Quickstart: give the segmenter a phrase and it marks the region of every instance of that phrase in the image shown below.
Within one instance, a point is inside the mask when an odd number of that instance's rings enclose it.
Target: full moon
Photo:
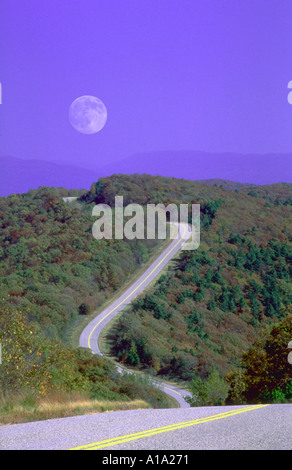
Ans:
[[[107,118],[107,110],[105,106],[101,100],[96,97],[88,95],[84,95],[74,100],[70,106],[69,111],[69,120],[72,126],[78,131],[85,134],[93,134],[99,132],[104,126],[106,122]]]

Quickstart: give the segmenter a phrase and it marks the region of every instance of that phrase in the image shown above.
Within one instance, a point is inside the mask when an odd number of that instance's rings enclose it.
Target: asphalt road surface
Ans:
[[[210,407],[139,410],[121,411],[64,418],[13,425],[0,426],[0,450],[139,450],[169,450],[173,451],[192,450],[291,450],[292,423],[291,404],[274,404],[272,405]]]
[[[103,328],[122,310],[150,284],[154,280],[167,264],[179,251],[191,236],[191,229],[188,224],[176,224],[178,228],[177,236],[163,252],[142,275],[139,279],[132,284],[130,288],[126,290],[123,294],[101,313],[90,322],[83,331],[80,337],[79,346],[89,348],[96,354],[102,355],[99,345],[99,338]],[[189,392],[167,384],[159,382],[159,388],[166,393],[176,399],[180,407],[189,407],[188,403],[184,400],[183,396],[191,396]],[[122,370],[119,366],[118,369]],[[155,383],[158,384],[157,380]]]

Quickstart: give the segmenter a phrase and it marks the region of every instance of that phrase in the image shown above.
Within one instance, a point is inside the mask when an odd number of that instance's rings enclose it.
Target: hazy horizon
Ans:
[[[177,151],[233,152],[246,154],[291,153],[292,105],[287,101],[291,77],[292,44],[290,40],[292,5],[289,1],[245,0],[227,4],[222,0],[201,0],[194,2],[188,0],[134,1],[119,1],[67,0],[42,3],[35,0],[12,0],[2,2],[0,7],[1,49],[1,67],[2,103],[0,107],[0,155],[70,164],[84,168],[97,168],[142,152]],[[92,135],[85,135],[75,130],[69,122],[69,107],[77,97],[88,94],[98,97],[106,106],[108,115],[104,129]]]
[[[280,183],[292,183],[291,160],[291,154],[267,154],[263,155],[223,153],[214,154],[203,152],[181,151],[161,152],[146,152],[130,156],[121,160],[103,165],[98,168],[87,168],[70,164],[33,159],[20,159],[13,157],[0,157],[0,197],[15,193],[21,193],[43,186],[63,187],[69,189],[87,189],[101,177],[110,176],[114,174],[145,174],[179,178],[196,181],[205,180],[223,180],[243,184],[266,185]]]

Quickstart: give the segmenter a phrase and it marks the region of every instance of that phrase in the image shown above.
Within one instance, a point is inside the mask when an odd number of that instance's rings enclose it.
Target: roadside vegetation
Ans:
[[[108,412],[152,408],[146,401],[137,399],[126,401],[101,400],[93,399],[84,394],[60,393],[48,394],[44,397],[37,396],[34,394],[21,394],[16,396],[3,398],[0,399],[0,425],[14,424],[21,423],[74,416],[87,414]]]
[[[136,402],[133,406],[160,407],[175,406],[175,402],[152,386],[149,381],[140,377],[117,374],[109,361],[98,357],[90,357],[91,352],[71,346],[70,339],[71,332],[84,322],[97,309],[115,295],[118,289],[123,287],[159,248],[161,244],[153,240],[127,242],[123,240],[106,240],[96,241],[91,234],[92,226],[91,205],[78,203],[68,204],[61,199],[69,193],[65,189],[42,188],[0,199],[0,338],[2,357],[0,368],[0,415],[6,416],[6,421],[12,420],[12,414],[2,411],[17,408],[22,403],[43,403],[47,396],[58,397],[55,408],[59,410],[58,401],[61,395],[65,403],[74,392],[75,400],[79,393],[88,400],[98,401],[99,409],[124,409]],[[36,415],[30,409],[26,419],[34,419]],[[51,412],[54,417],[53,401],[51,397]],[[77,194],[73,190],[68,195]]]
[[[92,226],[95,219],[91,215],[92,207],[88,204],[71,205],[63,201],[59,190],[52,188],[41,188],[27,193],[0,198],[0,296],[9,296],[9,302],[27,313],[29,320],[44,332],[45,336],[65,340],[68,329],[83,314],[88,315],[101,305],[132,276],[135,271],[145,263],[151,254],[159,245],[156,240],[95,240],[92,235]]]
[[[0,423],[51,417],[119,407],[164,407],[175,406],[173,401],[140,376],[141,371],[162,380],[178,381],[194,393],[192,404],[215,404],[266,401],[291,401],[291,366],[287,360],[287,344],[292,339],[291,312],[292,297],[291,278],[292,273],[291,218],[292,185],[285,184],[257,187],[230,184],[213,186],[190,181],[144,175],[114,175],[94,183],[88,192],[49,188],[44,188],[0,199],[0,340],[2,348],[2,363],[0,367]],[[94,356],[87,350],[75,347],[69,342],[71,334],[124,287],[162,246],[154,240],[95,240],[92,235],[92,207],[97,203],[114,204],[116,195],[124,195],[124,204],[189,204],[190,212],[192,203],[201,204],[201,243],[197,251],[182,251],[158,280],[129,307],[107,331],[109,354],[122,364],[137,371],[137,375],[118,374],[109,359]],[[72,204],[65,204],[61,197],[76,194],[80,198]]]
[[[53,417],[59,417],[76,414],[134,408],[156,408],[173,406],[173,402],[163,393],[152,386],[148,380],[135,374],[120,374],[109,360],[93,354],[90,350],[83,348],[72,348],[56,340],[45,338],[35,330],[34,326],[29,323],[25,314],[1,300],[0,307],[0,337],[3,359],[0,369],[0,382],[1,386],[0,403],[0,424]]]
[[[229,395],[230,381],[229,376],[241,370],[242,360],[260,337],[272,329],[287,316],[292,302],[291,276],[292,272],[291,217],[292,185],[282,184],[269,186],[228,188],[205,185],[188,181],[138,175],[128,176],[120,175],[100,180],[84,198],[92,198],[96,202],[113,203],[112,194],[123,194],[127,203],[134,202],[134,197],[142,203],[201,203],[201,243],[198,250],[182,252],[180,256],[146,293],[142,294],[108,331],[108,343],[111,347],[111,353],[118,361],[165,380],[179,380],[205,398],[201,403],[217,403],[235,399]],[[273,376],[277,377],[275,367],[264,371],[266,379],[274,388],[268,387],[265,393],[254,388],[250,393],[242,394],[238,401],[271,400],[292,400],[288,384],[278,382],[279,394]],[[286,359],[284,366],[287,375],[291,374],[291,366]],[[220,391],[218,399],[211,398],[213,391]],[[287,343],[282,354],[287,356]],[[289,333],[292,340],[292,329],[289,323]],[[262,375],[257,379],[264,382]]]

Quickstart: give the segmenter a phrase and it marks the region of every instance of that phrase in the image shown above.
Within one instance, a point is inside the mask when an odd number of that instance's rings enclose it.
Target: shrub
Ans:
[[[205,381],[199,377],[197,377],[192,381],[190,389],[192,393],[192,397],[187,397],[187,400],[190,404],[192,406],[223,405],[228,395],[228,391],[229,389],[228,385],[224,379],[220,377],[218,370],[213,370]]]

